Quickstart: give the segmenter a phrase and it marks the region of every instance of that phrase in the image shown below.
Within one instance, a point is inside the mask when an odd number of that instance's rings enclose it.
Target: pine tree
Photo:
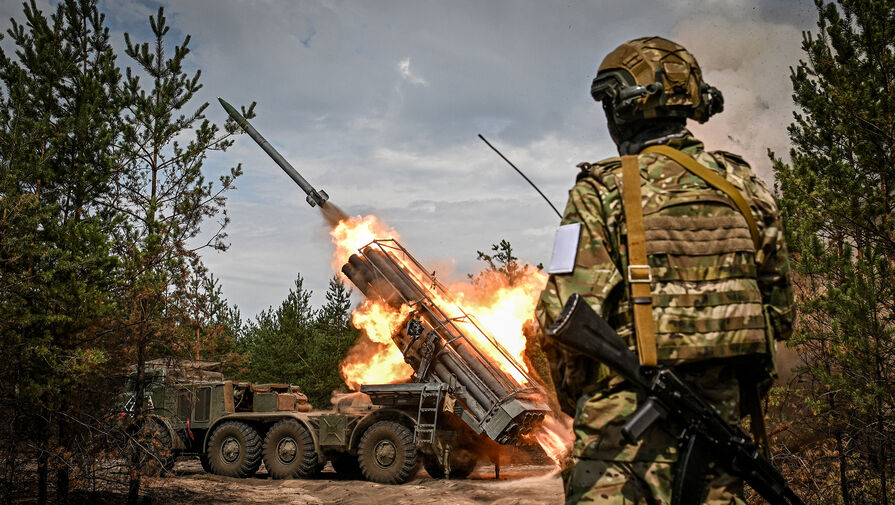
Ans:
[[[791,166],[776,159],[775,168],[796,280],[799,320],[793,340],[806,366],[801,369],[806,404],[814,415],[804,416],[800,425],[822,441],[818,444],[806,444],[799,455],[812,479],[805,479],[806,491],[826,503],[889,503],[895,436],[895,390],[891,371],[895,361],[892,333],[895,326],[895,222],[892,218],[895,204],[895,128],[895,1],[847,0],[826,4],[818,0],[818,33],[806,33],[802,46],[807,57],[793,71],[794,100],[799,109],[789,130],[793,145]]]
[[[127,218],[115,232],[115,251],[121,260],[123,281],[118,294],[122,302],[123,341],[137,370],[133,381],[136,403],[134,409],[136,426],[144,420],[145,362],[152,357],[190,357],[193,339],[185,339],[181,324],[190,319],[190,276],[201,275],[200,250],[226,250],[224,230],[229,221],[226,209],[226,193],[234,188],[234,181],[241,173],[241,167],[235,167],[215,185],[204,178],[202,167],[210,151],[227,149],[233,142],[229,138],[236,130],[236,125],[228,121],[223,131],[203,116],[208,104],[204,103],[191,110],[191,102],[201,87],[199,70],[191,75],[184,68],[189,49],[189,36],[169,54],[166,38],[169,30],[163,9],[159,8],[158,13],[149,19],[153,41],[136,45],[125,33],[126,53],[136,65],[135,69],[128,66],[122,92],[128,111],[122,116],[123,130],[120,151],[124,164],[116,181],[113,206]],[[140,489],[139,451],[133,451],[128,503],[136,503]],[[198,239],[205,223],[216,218],[215,228]],[[181,138],[190,138],[184,145]]]
[[[222,289],[219,281],[201,262],[199,258],[193,258],[191,262],[185,296],[186,308],[183,312],[184,320],[178,324],[182,335],[182,341],[189,344],[189,355],[196,360],[208,360],[219,361],[225,376],[233,376],[244,364],[244,358],[236,350],[237,339],[242,325],[240,313],[237,307],[231,307],[223,296]]]
[[[93,421],[99,397],[93,394],[108,356],[102,342],[100,329],[112,311],[115,261],[108,240],[117,218],[102,201],[118,168],[114,153],[121,103],[117,93],[120,77],[102,15],[92,0],[66,0],[59,3],[49,20],[33,1],[24,5],[24,25],[13,20],[9,35],[16,49],[13,57],[0,51],[0,80],[5,94],[0,102],[0,322],[0,352],[5,357],[0,365],[0,417],[8,418],[5,449],[4,496],[12,502],[20,477],[15,473],[18,458],[32,454],[26,447],[37,447],[37,503],[46,503],[48,467],[55,467],[57,502],[67,503],[71,468],[77,466],[84,428]]]
[[[485,262],[488,266],[486,270],[502,274],[506,278],[510,285],[513,285],[520,275],[524,274],[528,266],[520,270],[518,262],[518,258],[513,255],[513,249],[511,244],[505,239],[501,239],[499,243],[492,244],[491,248],[492,254],[488,254],[482,251],[477,251],[477,260]],[[476,280],[476,277],[470,274],[469,276],[472,280]]]
[[[326,303],[318,312],[315,322],[315,339],[308,350],[310,364],[322,372],[319,381],[314,384],[312,391],[321,407],[328,406],[323,400],[328,401],[334,391],[345,389],[344,381],[340,373],[340,365],[360,336],[360,332],[351,324],[351,291],[340,277],[334,276],[330,281],[325,295]]]
[[[287,297],[278,308],[265,310],[253,321],[248,322],[240,347],[250,360],[250,371],[245,378],[257,382],[278,382],[298,385],[316,408],[327,408],[333,390],[345,388],[339,372],[339,365],[360,334],[350,325],[350,293],[338,278],[331,279],[326,296],[327,302],[321,310],[315,310],[310,303],[312,293],[304,288],[302,278],[299,274]]]

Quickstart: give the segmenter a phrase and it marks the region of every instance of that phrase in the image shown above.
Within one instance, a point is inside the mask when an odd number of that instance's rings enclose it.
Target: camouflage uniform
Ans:
[[[791,288],[787,279],[788,265],[779,215],[771,193],[740,157],[724,152],[709,153],[689,133],[666,143],[695,158],[699,163],[720,173],[742,193],[754,212],[762,238],[759,262],[744,218],[725,195],[668,158],[657,154],[639,154],[647,253],[653,277],[651,289],[659,362],[676,365],[684,378],[701,389],[704,395],[733,424],[740,419],[739,384],[745,368],[773,371],[766,358],[773,352],[772,338],[785,338],[790,334],[793,314]],[[644,399],[605,366],[555,347],[549,340],[543,342],[562,409],[575,417],[574,468],[565,471],[567,503],[671,503],[669,494],[677,452],[677,442],[663,427],[653,426],[636,446],[622,443],[621,426]],[[571,294],[578,293],[634,347],[630,292],[627,278],[626,227],[621,194],[621,158],[611,158],[592,165],[583,163],[561,224],[582,223],[574,271],[551,276],[539,300],[537,315],[542,328],[549,328]],[[730,475],[713,475],[707,503],[740,503],[742,483]]]

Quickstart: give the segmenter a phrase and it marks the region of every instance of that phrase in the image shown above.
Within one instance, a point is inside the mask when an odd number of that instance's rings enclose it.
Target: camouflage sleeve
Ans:
[[[775,340],[787,340],[791,334],[795,315],[789,263],[780,214],[773,195],[762,182],[753,174],[749,184],[759,215],[762,226],[762,236],[761,253],[764,257],[758,268],[758,283]]]
[[[611,198],[613,194],[591,177],[586,177],[572,189],[561,224],[582,223],[574,269],[571,273],[551,275],[540,297],[536,313],[542,332],[541,345],[549,361],[551,374],[561,406],[566,413],[574,416],[576,400],[584,393],[594,389],[598,383],[610,376],[609,369],[579,355],[568,352],[555,346],[543,333],[543,329],[549,328],[560,313],[566,301],[574,292],[585,298],[597,312],[606,316],[606,301],[613,289],[624,281],[610,253],[612,235],[607,225],[608,214],[615,212],[621,203]]]

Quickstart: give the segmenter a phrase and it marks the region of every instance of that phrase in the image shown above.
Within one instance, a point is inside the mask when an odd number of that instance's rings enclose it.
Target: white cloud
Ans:
[[[765,181],[772,182],[773,176],[766,150],[771,149],[778,155],[788,159],[790,143],[786,128],[791,121],[793,108],[789,67],[795,65],[801,55],[801,28],[787,24],[728,18],[717,16],[707,16],[698,20],[685,20],[675,28],[674,39],[692,50],[702,68],[705,80],[721,90],[725,99],[725,110],[702,125],[695,125],[691,129],[705,141],[709,149],[727,150],[744,156]]]
[[[414,74],[410,69],[411,60],[409,56],[398,63],[398,69],[401,75],[405,80],[414,85],[429,86],[429,83],[423,78]]]

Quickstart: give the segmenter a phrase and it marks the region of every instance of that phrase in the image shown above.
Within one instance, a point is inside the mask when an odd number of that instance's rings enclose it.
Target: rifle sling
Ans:
[[[625,217],[627,225],[628,281],[631,287],[631,293],[634,316],[634,324],[639,361],[642,366],[654,366],[658,364],[654,322],[652,312],[651,285],[652,276],[647,258],[643,218],[640,170],[638,156],[622,156],[623,188],[623,201]]]

